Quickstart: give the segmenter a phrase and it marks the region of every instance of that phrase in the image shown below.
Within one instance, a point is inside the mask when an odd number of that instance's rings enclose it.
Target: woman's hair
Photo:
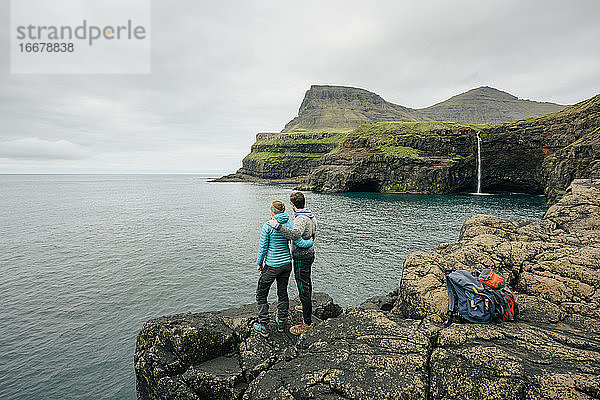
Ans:
[[[285,205],[282,201],[278,200],[274,200],[271,205],[271,209],[275,214],[282,213],[285,211]]]

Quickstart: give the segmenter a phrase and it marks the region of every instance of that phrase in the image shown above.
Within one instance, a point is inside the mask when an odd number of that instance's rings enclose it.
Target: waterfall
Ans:
[[[482,131],[478,131],[476,135],[477,137],[478,150],[477,153],[477,189],[476,193],[481,195],[481,143],[480,132]]]

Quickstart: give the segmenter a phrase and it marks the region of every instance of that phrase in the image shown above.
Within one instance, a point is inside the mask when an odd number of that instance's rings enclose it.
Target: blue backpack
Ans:
[[[487,290],[485,286],[468,272],[463,270],[458,270],[446,274],[446,282],[449,298],[450,323],[455,316],[474,323],[487,323],[491,321],[495,314],[495,308],[493,295]]]

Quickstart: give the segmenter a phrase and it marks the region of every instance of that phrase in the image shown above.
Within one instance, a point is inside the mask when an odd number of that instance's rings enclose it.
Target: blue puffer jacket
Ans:
[[[256,265],[267,265],[276,268],[291,263],[291,256],[287,238],[266,223],[261,228],[259,247]],[[281,225],[293,230],[293,225],[289,220],[289,216],[284,213],[280,213],[273,216]],[[294,242],[300,247],[309,247],[313,245],[313,241],[310,239],[306,240],[301,238]]]

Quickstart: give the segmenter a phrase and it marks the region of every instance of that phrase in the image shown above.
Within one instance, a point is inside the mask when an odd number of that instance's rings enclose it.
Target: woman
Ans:
[[[278,310],[275,320],[279,331],[284,332],[288,316],[289,300],[287,292],[288,281],[292,268],[290,251],[287,238],[265,222],[261,230],[257,262],[257,271],[261,272],[258,282],[256,295],[258,312],[258,322],[254,323],[254,330],[263,336],[268,337],[267,327],[269,320],[269,306],[267,300],[269,291],[273,282],[277,280]],[[285,227],[293,230],[293,225],[289,220],[289,216],[284,213],[286,207],[282,201],[276,200],[271,203],[270,212],[272,217]],[[295,243],[300,247],[311,247],[314,241],[300,238]]]

